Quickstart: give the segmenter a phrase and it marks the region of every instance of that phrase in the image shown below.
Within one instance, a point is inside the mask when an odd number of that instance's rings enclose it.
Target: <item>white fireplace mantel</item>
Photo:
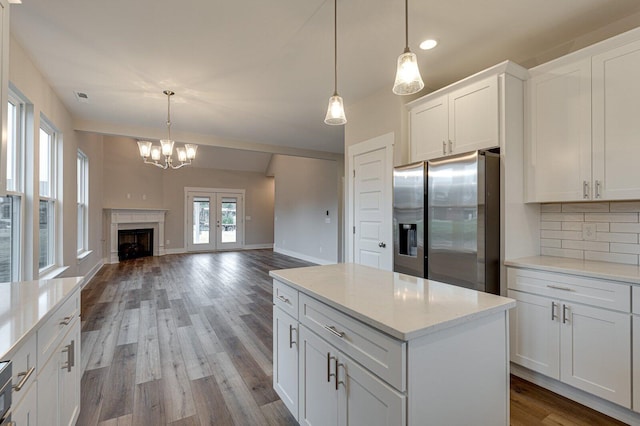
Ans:
[[[167,210],[161,209],[127,208],[105,208],[106,223],[110,225],[109,234],[109,256],[106,263],[119,263],[118,254],[118,231],[125,229],[135,229],[141,226],[151,226],[154,230],[154,239],[153,256],[161,256],[165,254],[165,217]]]

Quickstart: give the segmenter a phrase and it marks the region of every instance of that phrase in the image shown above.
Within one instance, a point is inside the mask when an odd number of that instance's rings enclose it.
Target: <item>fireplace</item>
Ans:
[[[153,231],[152,227],[147,229],[134,229],[118,230],[118,260],[120,261],[149,256],[153,256]]]

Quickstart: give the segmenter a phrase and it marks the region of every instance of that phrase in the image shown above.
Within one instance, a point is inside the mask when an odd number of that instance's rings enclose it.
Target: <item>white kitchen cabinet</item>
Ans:
[[[71,329],[64,342],[61,352],[65,358],[60,367],[58,389],[60,404],[60,426],[68,425],[70,426],[75,425],[80,409],[80,383],[81,379],[80,344],[80,332],[81,334],[80,320],[76,319],[74,323],[71,325]]]
[[[529,148],[526,152],[528,160],[528,201],[574,201],[591,198],[591,75],[590,60],[586,59],[555,68],[535,72],[527,83],[528,109]]]
[[[632,290],[632,328],[633,332],[632,337],[632,352],[633,356],[632,365],[633,375],[632,379],[633,393],[633,402],[632,407],[635,412],[640,412],[640,287],[634,286]]]
[[[593,94],[593,180],[595,187],[595,198],[608,200],[631,199],[640,199],[640,169],[637,165],[637,160],[640,156],[640,144],[637,139],[640,132],[640,121],[638,117],[640,105],[640,40],[624,45],[601,54],[592,57]]]
[[[495,148],[501,145],[500,117],[507,113],[503,98],[499,97],[501,80],[505,74],[509,74],[521,80],[527,79],[527,71],[513,63],[506,61],[423,97],[408,104],[410,124],[410,160],[413,162],[482,149]]]
[[[596,288],[599,280],[578,278],[568,275],[529,271],[510,268],[508,272],[509,296],[517,300],[517,308],[510,313],[511,349],[511,358],[513,362],[625,407],[631,408],[631,319],[629,314],[630,300],[630,285],[601,281],[602,289]],[[611,310],[611,306],[625,306],[626,312]],[[589,300],[593,305],[576,302],[576,300]]]
[[[273,310],[273,386],[276,392],[295,418],[298,419],[298,324],[297,320],[293,318],[278,307],[274,305]]]
[[[637,78],[640,68],[640,29],[626,33],[529,70],[532,77],[527,81],[527,100],[526,199],[530,202],[562,202],[592,200],[620,200],[640,198],[640,171],[633,160],[640,154],[637,138],[640,127],[636,111],[640,110],[640,83]]]
[[[18,403],[12,402],[12,420],[16,426],[35,426],[38,424],[37,419],[37,386],[35,383],[31,383],[27,388],[24,388],[24,398]]]
[[[357,363],[302,325],[300,331],[301,346],[300,361],[300,423],[304,425],[350,425],[393,426],[406,423],[406,397],[393,389]]]

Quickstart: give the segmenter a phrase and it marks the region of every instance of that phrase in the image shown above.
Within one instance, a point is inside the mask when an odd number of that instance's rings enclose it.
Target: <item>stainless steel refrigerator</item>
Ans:
[[[425,178],[420,182],[415,172],[415,190],[409,190],[402,185],[411,179],[397,179],[394,173],[394,242],[398,244],[394,251],[394,270],[472,289],[499,294],[500,210],[500,174],[499,155],[488,151],[475,151],[467,153],[429,161],[423,168]],[[407,204],[402,202],[409,193],[424,195],[422,224],[416,219],[416,255],[420,249],[420,242],[425,242],[422,262],[411,256],[411,250],[402,246],[408,238],[412,242],[411,225],[407,213],[412,209],[402,208]],[[422,275],[416,267],[406,268],[407,260],[415,260],[414,265],[423,264]],[[416,170],[411,167],[405,166],[396,169],[401,177],[403,170]],[[395,200],[398,193],[401,203]]]

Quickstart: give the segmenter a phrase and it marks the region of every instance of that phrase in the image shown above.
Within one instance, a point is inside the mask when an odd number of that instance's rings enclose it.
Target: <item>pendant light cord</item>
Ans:
[[[337,32],[337,0],[334,0],[334,96],[338,96],[337,87]]]
[[[405,48],[404,52],[406,53],[410,52],[408,40],[408,0],[405,0],[405,42],[406,40]]]

